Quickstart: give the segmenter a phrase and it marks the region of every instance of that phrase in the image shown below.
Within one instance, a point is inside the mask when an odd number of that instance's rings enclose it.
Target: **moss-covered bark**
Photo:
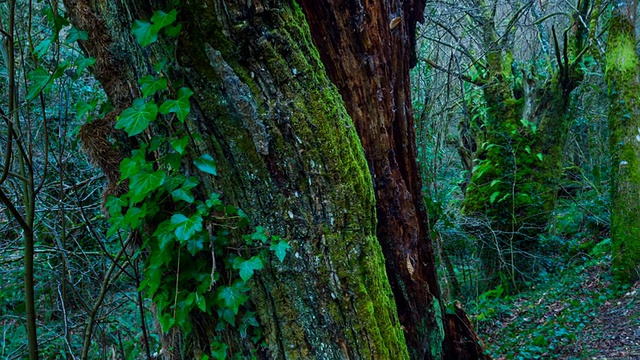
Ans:
[[[617,279],[624,281],[634,281],[640,277],[640,131],[640,86],[638,69],[639,59],[636,51],[635,26],[636,2],[632,0],[614,3],[607,47],[605,76],[608,86],[610,101],[609,118],[612,185],[611,190],[612,199],[611,230],[613,261],[613,270]]]
[[[385,257],[387,272],[398,308],[400,320],[404,330],[411,357],[415,359],[476,359],[482,356],[478,342],[466,332],[462,333],[461,317],[443,314],[432,249],[416,159],[414,119],[411,108],[409,70],[414,59],[416,22],[423,16],[424,0],[382,0],[377,2],[343,1],[337,7],[333,1],[321,0],[301,0],[300,3],[307,17],[313,38],[331,80],[337,85],[363,145],[374,183],[378,221],[377,234]],[[454,321],[443,320],[450,316]]]
[[[85,51],[99,60],[94,72],[119,111],[138,96],[137,79],[153,71],[153,63],[167,56],[173,66],[166,75],[173,84],[183,84],[193,89],[191,128],[202,136],[199,151],[215,154],[221,176],[218,180],[209,179],[228,201],[242,208],[254,222],[287,239],[293,248],[283,264],[272,263],[252,283],[252,294],[267,348],[266,355],[272,358],[327,359],[396,359],[409,358],[376,236],[375,199],[371,179],[360,141],[336,89],[328,79],[311,40],[303,14],[293,1],[256,2],[228,1],[187,2],[180,9],[179,20],[183,26],[175,53],[164,49],[162,43],[143,49],[133,42],[129,31],[134,18],[149,18],[154,9],[162,9],[165,3],[153,3],[153,9],[136,1],[111,2],[106,1],[67,0],[65,4],[75,25],[91,35],[83,45]],[[246,351],[239,333],[230,333],[229,343],[235,351]],[[188,357],[206,350],[207,338],[194,340]],[[213,328],[198,333],[201,338],[213,335]]]

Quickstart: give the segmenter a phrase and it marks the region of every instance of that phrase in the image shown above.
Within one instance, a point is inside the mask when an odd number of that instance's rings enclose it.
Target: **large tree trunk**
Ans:
[[[398,273],[397,292],[414,355],[421,358],[478,358],[478,343],[472,332],[459,332],[465,321],[445,321],[439,302],[431,249],[424,227],[426,219],[420,203],[420,188],[416,169],[412,118],[408,98],[408,51],[396,60],[403,73],[396,84],[374,88],[376,96],[360,97],[359,112],[377,107],[380,96],[386,108],[370,120],[376,130],[362,141],[378,163],[374,176],[384,210],[381,225],[390,230],[376,230],[376,205],[372,182],[359,138],[335,86],[328,79],[313,44],[302,11],[293,1],[213,1],[188,3],[180,7],[179,20],[183,26],[174,55],[160,44],[141,49],[128,33],[134,19],[149,19],[153,11],[167,5],[156,3],[153,9],[134,1],[113,2],[107,1],[65,0],[72,21],[79,29],[89,31],[89,40],[82,43],[86,52],[98,60],[93,70],[116,108],[106,118],[83,126],[83,141],[94,161],[101,166],[111,181],[110,192],[119,192],[117,164],[123,155],[106,140],[117,136],[111,128],[114,117],[139,96],[137,79],[153,73],[153,62],[166,58],[175,63],[166,75],[172,83],[182,82],[194,91],[190,127],[202,135],[201,151],[215,154],[221,176],[213,185],[221,189],[227,200],[245,210],[253,222],[289,240],[292,248],[283,265],[271,264],[252,283],[252,294],[270,358],[387,359],[409,358],[376,232],[381,236],[387,254],[394,254],[389,264]],[[368,74],[353,84],[358,93],[369,94],[371,85],[384,79]],[[412,31],[415,21],[405,8],[407,23],[401,25],[404,31]],[[236,350],[243,351],[241,338],[235,333]],[[331,36],[350,38],[336,28]],[[345,71],[327,64],[329,72]],[[363,117],[358,117],[357,128],[363,128]],[[392,124],[398,124],[398,131],[391,131]],[[207,344],[206,338],[193,343]],[[210,336],[213,329],[200,335]],[[359,60],[349,66],[361,66]]]
[[[637,2],[633,0],[614,2],[607,48],[605,77],[608,84],[610,101],[609,119],[612,185],[611,189],[612,199],[611,232],[614,274],[620,281],[633,281],[640,278],[640,105],[639,101],[640,85],[638,69],[639,58],[636,51],[635,21]]]
[[[385,255],[387,272],[396,301],[410,352],[413,358],[440,358],[443,351],[460,351],[453,358],[477,358],[478,347],[475,341],[458,344],[451,342],[456,329],[442,328],[439,286],[437,282],[433,252],[416,160],[415,129],[411,101],[409,71],[415,58],[415,30],[417,21],[421,20],[425,4],[423,0],[400,1],[390,0],[375,2],[346,1],[337,6],[331,1],[302,0],[301,4],[306,14],[313,38],[329,76],[338,87],[358,131],[373,178],[376,196],[378,221],[377,234]]]

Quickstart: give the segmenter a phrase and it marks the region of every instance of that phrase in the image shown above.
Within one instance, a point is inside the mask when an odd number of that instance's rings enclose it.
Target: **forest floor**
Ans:
[[[530,292],[523,296],[509,300],[493,303],[500,315],[491,317],[491,321],[480,322],[477,329],[487,345],[487,349],[496,360],[519,359],[587,359],[610,360],[617,359],[640,360],[640,282],[623,289],[612,290],[612,283],[609,277],[604,276],[602,266],[585,267],[579,276],[557,281],[554,286]]]
[[[576,358],[587,359],[640,359],[640,281],[627,292],[619,298],[607,301],[597,309],[593,321],[589,324],[578,334],[575,342],[563,349],[562,353],[566,359]]]

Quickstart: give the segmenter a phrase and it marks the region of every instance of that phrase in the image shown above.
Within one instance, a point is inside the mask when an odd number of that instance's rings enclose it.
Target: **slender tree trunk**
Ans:
[[[609,117],[612,187],[611,237],[613,245],[613,271],[618,279],[624,281],[633,281],[640,278],[640,107],[639,101],[640,87],[638,68],[639,59],[636,51],[635,20],[637,4],[635,0],[627,0],[614,3],[607,47],[605,76],[609,89],[610,104]]]

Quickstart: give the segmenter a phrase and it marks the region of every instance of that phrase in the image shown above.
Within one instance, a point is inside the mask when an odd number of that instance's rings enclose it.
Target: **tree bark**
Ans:
[[[301,4],[307,17],[313,38],[329,76],[338,87],[364,147],[376,194],[378,223],[377,235],[385,255],[387,271],[412,358],[440,358],[444,352],[453,351],[455,347],[451,343],[453,328],[442,328],[440,292],[436,276],[435,264],[416,160],[415,127],[411,103],[409,71],[415,60],[415,30],[417,22],[422,20],[424,1],[393,1],[371,2],[347,1],[337,6],[331,1],[302,0]],[[454,358],[477,358],[479,349],[476,342],[468,341],[469,347]]]
[[[611,167],[612,184],[611,191],[612,200],[611,229],[613,264],[613,271],[617,279],[627,282],[632,282],[640,278],[640,105],[639,100],[640,85],[638,69],[639,58],[636,51],[635,21],[637,2],[634,0],[628,0],[614,3],[612,13],[606,56],[606,69],[605,76],[609,89],[610,105],[609,114],[610,150],[612,158]]]
[[[174,54],[160,44],[141,49],[128,33],[133,19],[147,19],[165,3],[143,4],[134,1],[112,2],[107,1],[65,0],[73,25],[89,32],[89,40],[83,43],[84,51],[98,59],[94,71],[116,109],[105,118],[83,126],[83,147],[111,179],[110,191],[117,192],[117,164],[127,151],[115,151],[107,139],[119,137],[112,128],[114,117],[140,95],[136,79],[153,72],[153,62],[165,58],[175,63],[166,75],[172,83],[183,83],[193,90],[191,128],[203,136],[199,148],[216,156],[220,177],[211,185],[221,189],[228,201],[245,210],[255,224],[264,226],[273,234],[287,238],[292,248],[283,265],[269,264],[252,283],[252,293],[270,358],[339,359],[369,358],[390,359],[409,358],[377,235],[389,239],[382,242],[387,254],[394,254],[391,274],[398,274],[396,291],[403,319],[410,318],[406,336],[421,342],[409,342],[415,358],[478,358],[478,341],[464,342],[465,337],[452,337],[456,324],[445,323],[439,301],[431,246],[424,225],[427,219],[420,204],[420,185],[415,164],[415,146],[408,89],[409,50],[403,49],[396,62],[403,75],[391,82],[380,74],[366,73],[352,88],[363,96],[358,106],[360,113],[379,106],[385,109],[371,114],[371,132],[360,141],[355,129],[366,127],[362,115],[354,125],[336,88],[324,73],[345,71],[321,62],[300,8],[293,1],[214,1],[187,3],[180,7],[179,20],[183,25]],[[371,177],[361,145],[375,151],[375,182],[385,215],[376,229],[376,201]],[[401,34],[412,34],[416,15],[405,8]],[[336,28],[330,35],[350,41],[343,28]],[[243,341],[235,334],[236,350],[243,352]],[[392,31],[386,18],[377,19],[387,31]],[[382,68],[386,59],[382,56],[371,63]],[[349,65],[352,69],[363,65],[359,60]],[[377,41],[370,49],[387,44]]]

